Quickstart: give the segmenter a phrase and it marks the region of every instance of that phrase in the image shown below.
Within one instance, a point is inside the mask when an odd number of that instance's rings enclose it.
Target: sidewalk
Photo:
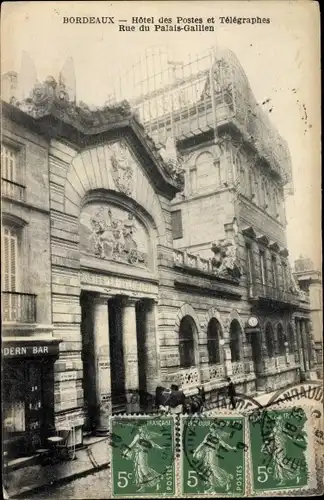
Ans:
[[[28,466],[9,472],[7,480],[7,492],[10,499],[29,495],[57,484],[62,484],[109,467],[109,444],[107,436],[106,438],[92,438],[85,440],[86,447],[76,451],[76,459],[46,466],[40,464]]]
[[[55,485],[61,485],[104,469],[109,468],[109,438],[105,437],[92,437],[84,439],[85,447],[76,451],[76,459],[71,461],[66,461],[57,464],[44,466],[39,464],[27,466],[10,472],[7,481],[9,487],[7,491],[10,499],[27,496]],[[269,393],[262,393],[253,398],[264,406],[277,391]]]

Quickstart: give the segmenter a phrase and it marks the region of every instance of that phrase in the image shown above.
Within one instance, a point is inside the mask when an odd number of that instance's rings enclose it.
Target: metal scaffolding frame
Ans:
[[[272,170],[278,174],[283,186],[292,193],[292,171],[290,153],[286,142],[279,134],[271,122],[268,115],[256,101],[244,71],[235,55],[230,50],[220,50],[215,47],[197,55],[190,54],[185,60],[179,61],[173,57],[169,49],[160,46],[147,49],[143,56],[126,72],[113,83],[114,92],[108,100],[108,104],[125,99],[128,100],[149,134],[158,146],[163,147],[170,136],[180,141],[209,131],[213,132],[216,141],[219,127],[228,124],[234,125],[245,141],[253,145],[259,156],[265,160]]]

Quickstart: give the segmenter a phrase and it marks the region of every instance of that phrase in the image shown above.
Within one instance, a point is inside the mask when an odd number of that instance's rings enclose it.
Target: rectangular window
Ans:
[[[284,291],[287,290],[288,286],[288,281],[287,264],[284,262],[282,262],[282,273],[283,285],[283,289]]]
[[[265,258],[265,252],[262,250],[261,249],[259,254],[260,258],[260,265],[261,281],[262,285],[265,285],[266,283],[266,275]]]
[[[2,176],[3,178],[12,182],[19,182],[18,173],[18,152],[16,149],[9,147],[5,145],[1,145],[1,156]]]
[[[250,244],[246,244],[246,255],[247,273],[247,277],[248,283],[249,285],[253,284],[253,274],[252,255],[252,250]]]
[[[177,210],[171,213],[172,233],[173,239],[179,239],[183,237],[182,217],[182,213],[181,210]]]
[[[7,226],[3,226],[3,257],[2,261],[3,265],[3,269],[2,273],[3,279],[3,291],[10,291],[14,292],[17,291],[18,255],[18,231],[11,227]]]
[[[273,287],[276,288],[278,287],[277,268],[277,263],[276,258],[277,257],[273,256],[271,258],[271,263],[272,281]]]

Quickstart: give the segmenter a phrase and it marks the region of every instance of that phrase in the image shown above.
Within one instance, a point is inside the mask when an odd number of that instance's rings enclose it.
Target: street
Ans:
[[[72,497],[74,500],[93,499],[108,499],[109,497],[107,492],[108,490],[107,486],[109,478],[110,470],[103,470],[72,481],[70,483],[60,486],[56,486],[45,491],[45,490],[27,497],[31,500],[46,500],[50,499],[55,500],[66,500]]]

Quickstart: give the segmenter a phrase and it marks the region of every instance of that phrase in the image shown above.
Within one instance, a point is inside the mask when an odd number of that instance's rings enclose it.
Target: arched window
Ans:
[[[284,333],[283,328],[281,324],[278,324],[277,329],[277,335],[278,351],[279,355],[285,355],[285,347],[286,337]]]
[[[288,344],[290,353],[293,354],[295,350],[295,340],[294,331],[292,326],[289,322],[287,329],[288,335]]]
[[[274,347],[275,346],[274,341],[274,334],[273,329],[270,323],[269,322],[266,326],[265,331],[265,340],[268,357],[270,358],[274,357],[275,350]]]
[[[230,343],[231,357],[231,361],[234,362],[240,361],[241,357],[240,344],[241,340],[240,338],[242,331],[241,333],[241,328],[239,323],[236,319],[231,322],[230,329]]]
[[[197,189],[204,189],[216,183],[216,172],[214,162],[214,158],[212,153],[208,152],[203,152],[197,157],[195,166],[197,170]]]
[[[180,323],[179,332],[179,343],[180,367],[187,368],[195,365],[194,344],[194,332],[196,328],[194,321],[191,316],[187,315],[182,318]]]
[[[216,364],[220,363],[220,355],[219,342],[221,335],[221,328],[219,323],[216,318],[211,318],[208,325],[207,332],[207,346],[208,352],[209,364]]]

